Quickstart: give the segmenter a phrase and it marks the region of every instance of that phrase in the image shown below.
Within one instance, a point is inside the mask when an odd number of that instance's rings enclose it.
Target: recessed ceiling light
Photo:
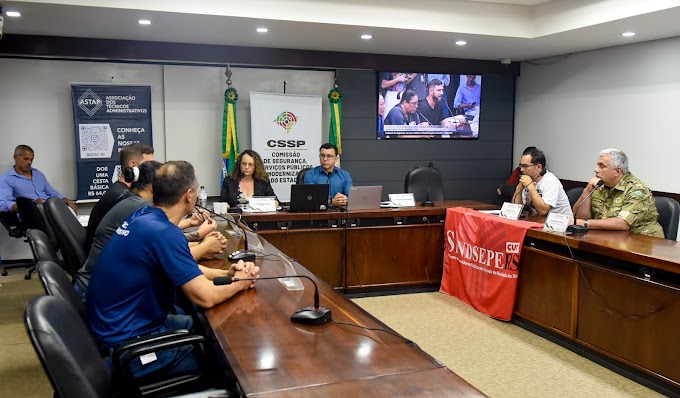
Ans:
[[[459,46],[463,46],[467,44],[467,42],[463,40],[459,40],[454,43]]]
[[[257,27],[257,32],[260,33],[266,33],[268,32],[268,28],[262,27],[258,28]]]
[[[144,19],[141,19],[137,22],[141,25],[150,25],[152,21]]]
[[[626,32],[622,33],[622,36],[626,37],[630,37],[635,36],[636,33],[634,32],[628,31],[630,32]]]
[[[368,40],[372,39],[373,36],[369,34],[363,34],[362,36],[361,34],[361,39]]]
[[[7,11],[5,14],[6,16],[11,17],[19,17],[21,16],[20,12],[14,11]]]

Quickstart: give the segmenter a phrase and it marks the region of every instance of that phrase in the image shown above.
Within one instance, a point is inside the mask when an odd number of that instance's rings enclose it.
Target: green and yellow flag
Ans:
[[[328,94],[328,98],[330,102],[330,110],[331,116],[329,134],[329,142],[337,146],[338,150],[338,155],[342,155],[342,137],[341,133],[342,129],[342,94],[338,88],[334,87]],[[340,158],[339,156],[336,165],[340,167]]]
[[[235,159],[239,156],[239,148],[236,127],[237,127],[236,114],[236,103],[238,96],[236,89],[230,87],[225,91],[224,98],[224,110],[223,117],[222,140],[222,152],[223,156],[222,173],[221,183],[227,177],[234,166]]]

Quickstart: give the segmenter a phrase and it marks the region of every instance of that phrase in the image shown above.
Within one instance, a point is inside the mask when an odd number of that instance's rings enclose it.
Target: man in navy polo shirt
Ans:
[[[346,206],[350,188],[353,184],[350,174],[346,171],[335,166],[337,160],[338,150],[336,146],[330,143],[325,143],[320,148],[319,158],[320,160],[320,166],[315,167],[305,174],[304,179],[304,184],[329,184],[329,202],[336,206]]]
[[[189,300],[202,307],[209,308],[228,299],[240,291],[254,287],[253,281],[242,281],[223,286],[214,286],[212,281],[215,277],[231,275],[242,278],[259,276],[259,268],[253,264],[240,261],[228,270],[215,270],[198,265],[191,255],[186,239],[177,224],[194,209],[197,199],[199,184],[195,176],[193,167],[186,161],[165,162],[157,171],[153,184],[153,206],[145,206],[134,212],[116,231],[104,248],[92,274],[86,298],[87,322],[100,349],[109,349],[124,341],[147,335],[182,329],[191,330],[193,326],[191,316],[171,314],[175,301],[175,290],[180,287]],[[135,377],[173,376],[199,372],[199,366],[191,347],[181,347],[157,352],[151,361],[134,360],[131,367]]]

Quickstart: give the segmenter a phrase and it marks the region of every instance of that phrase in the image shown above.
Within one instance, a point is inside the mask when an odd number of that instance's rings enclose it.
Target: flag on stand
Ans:
[[[225,91],[224,98],[224,108],[222,134],[222,151],[223,157],[221,185],[223,181],[229,174],[234,166],[235,159],[238,157],[239,151],[238,141],[236,129],[237,124],[236,119],[236,103],[238,96],[236,89],[230,87]]]
[[[328,97],[330,105],[330,110],[331,116],[329,134],[329,142],[337,146],[338,150],[338,159],[335,165],[340,166],[340,156],[342,152],[341,129],[342,131],[342,94],[336,85],[334,88],[330,90]]]

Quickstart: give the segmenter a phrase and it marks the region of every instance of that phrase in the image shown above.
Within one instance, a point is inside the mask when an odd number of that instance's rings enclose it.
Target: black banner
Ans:
[[[91,200],[101,198],[120,175],[119,156],[120,149],[130,144],[139,142],[152,146],[151,101],[150,86],[114,85],[80,85],[72,84],[72,100],[74,116],[78,193],[77,200]]]

